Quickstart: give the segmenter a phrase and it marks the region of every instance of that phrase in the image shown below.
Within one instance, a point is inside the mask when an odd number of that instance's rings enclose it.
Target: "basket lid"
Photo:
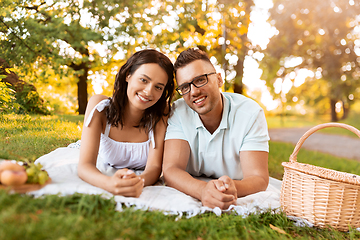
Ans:
[[[295,170],[308,174],[327,179],[340,182],[356,185],[360,185],[360,176],[353,174],[338,171],[308,164],[304,163],[294,162],[283,162],[282,164],[285,168],[289,168]]]

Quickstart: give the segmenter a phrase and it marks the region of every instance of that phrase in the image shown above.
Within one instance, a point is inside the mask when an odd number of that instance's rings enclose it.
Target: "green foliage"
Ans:
[[[116,1],[88,0],[79,2],[70,0],[59,1],[9,0],[2,0],[0,11],[0,45],[0,54],[10,65],[17,67],[17,74],[38,87],[41,84],[50,85],[77,86],[79,91],[70,91],[73,95],[78,97],[79,111],[85,111],[88,93],[93,94],[91,81],[99,74],[105,77],[111,89],[115,74],[123,60],[139,49],[150,48],[155,48],[164,52],[174,61],[178,52],[190,47],[200,47],[216,58],[218,64],[227,65],[227,76],[232,72],[236,72],[236,76],[232,81],[240,85],[243,73],[243,62],[251,45],[247,37],[247,33],[250,22],[250,12],[254,2],[249,0],[237,1],[222,1],[215,3],[200,0],[190,1]],[[238,57],[239,61],[235,65],[229,61],[229,56]],[[223,44],[218,41],[226,33],[227,44]],[[58,101],[52,108],[60,109]],[[113,93],[108,89],[104,89],[104,94]],[[69,78],[73,76],[69,82],[63,78]],[[115,54],[119,53],[120,57]]]
[[[13,69],[9,68],[6,63],[2,62],[0,66],[0,112],[11,113],[9,112],[18,113],[25,113],[42,114],[47,115],[51,113],[47,108],[46,104],[42,99],[34,86],[23,81],[18,79],[18,77],[13,71]]]
[[[301,69],[310,69],[315,75],[306,79],[307,83],[289,92],[284,100],[286,92],[277,93],[277,98],[281,98],[285,104],[291,104],[294,95],[303,102],[322,111],[331,109],[334,114],[335,110],[335,103],[340,101],[348,110],[353,103],[353,99],[359,99],[360,71],[356,43],[358,37],[355,29],[359,27],[358,14],[360,10],[360,5],[351,1],[340,1],[322,0],[295,2],[288,0],[277,0],[270,11],[272,23],[278,31],[270,41],[261,64],[263,71],[262,78],[266,79],[267,85],[274,91],[273,84],[278,79],[294,82]],[[289,66],[289,61],[299,57],[303,60],[295,66]],[[332,121],[337,121],[335,113]]]
[[[0,113],[3,114],[5,113],[16,112],[19,106],[15,103],[15,91],[10,88],[10,84],[0,81]],[[1,81],[1,77],[0,75],[0,79]]]
[[[51,112],[47,109],[46,104],[40,97],[38,92],[31,86],[24,84],[22,84],[22,86],[21,91],[17,91],[15,95],[16,99],[15,101],[18,105],[19,107],[16,113],[25,114],[38,114],[49,115],[50,113]]]
[[[255,47],[247,37],[248,29],[250,25],[250,15],[251,9],[254,5],[254,2],[245,0],[241,1],[219,1],[214,3],[198,0],[189,2],[187,1],[175,1],[167,7],[174,11],[177,16],[177,27],[173,27],[172,31],[162,31],[160,36],[161,42],[169,42],[170,49],[175,48],[177,53],[189,47],[198,47],[203,50],[216,59],[216,64],[221,65],[225,72],[226,76],[235,75],[230,81],[227,77],[225,81],[224,91],[235,89],[235,85],[242,86],[243,69],[245,57],[249,54],[248,50]],[[237,62],[230,61],[230,58],[237,58]],[[181,11],[176,10],[181,8]]]

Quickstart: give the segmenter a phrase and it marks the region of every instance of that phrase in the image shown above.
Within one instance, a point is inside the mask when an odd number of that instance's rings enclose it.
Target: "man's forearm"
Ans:
[[[242,180],[234,180],[237,191],[238,198],[239,197],[243,197],[252,194],[262,191],[265,191],[268,185],[268,183],[269,181],[264,179],[263,177],[257,176],[250,176],[246,178],[245,178]]]
[[[201,200],[201,196],[202,190],[206,185],[206,182],[196,179],[190,175],[190,174],[183,170],[178,168],[173,167],[171,168],[167,168],[164,172],[164,176],[166,184],[167,185],[176,189],[182,192],[200,200]]]

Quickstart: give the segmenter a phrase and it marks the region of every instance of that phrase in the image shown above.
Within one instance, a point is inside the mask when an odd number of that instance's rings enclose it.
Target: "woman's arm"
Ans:
[[[81,138],[80,157],[78,167],[78,174],[81,179],[95,186],[99,187],[116,195],[120,195],[137,197],[141,194],[143,186],[143,181],[133,173],[129,172],[125,169],[118,170],[112,177],[107,176],[103,174],[96,168],[96,164],[100,143],[100,137],[106,126],[106,118],[105,111],[99,112],[96,109],[88,127],[84,125]],[[108,98],[106,96],[100,95],[95,95],[89,100],[84,119],[85,123],[92,109],[101,101]]]
[[[160,176],[162,169],[163,153],[164,145],[164,141],[167,124],[167,117],[163,117],[163,119],[157,123],[154,132],[155,147],[154,149],[151,142],[150,146],[146,166],[144,172],[140,175],[145,181],[145,186],[151,185],[157,182]]]

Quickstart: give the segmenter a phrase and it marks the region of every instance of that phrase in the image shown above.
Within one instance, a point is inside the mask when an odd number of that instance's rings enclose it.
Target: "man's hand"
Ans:
[[[225,175],[221,177],[220,177],[216,183],[216,187],[219,191],[223,193],[233,195],[237,200],[237,190],[234,181],[229,177]]]
[[[201,197],[202,205],[212,208],[218,207],[223,210],[228,209],[230,205],[236,205],[237,195],[236,189],[234,184],[232,180],[228,177],[227,176],[223,176],[217,180],[213,180],[208,182],[205,186],[206,187],[202,190]]]

